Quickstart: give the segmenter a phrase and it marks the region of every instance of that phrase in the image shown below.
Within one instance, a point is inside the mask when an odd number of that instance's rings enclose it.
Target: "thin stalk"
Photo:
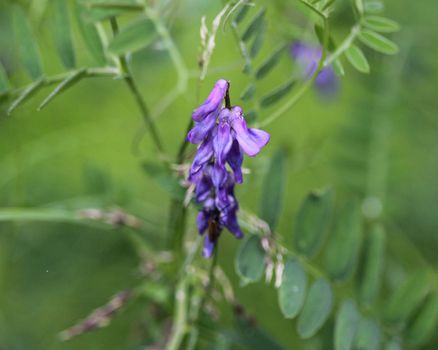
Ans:
[[[143,119],[145,123],[149,128],[153,141],[158,151],[164,156],[164,151],[160,136],[158,131],[156,128],[151,116],[148,108],[134,80],[128,65],[127,59],[125,55],[121,55],[119,58],[121,69],[124,75],[123,78],[134,98],[141,112]],[[119,30],[117,21],[115,17],[112,17],[110,20],[112,30],[114,35],[118,33]]]
[[[165,348],[165,350],[176,350],[180,349],[187,327],[186,323],[187,317],[187,282],[186,277],[180,280],[175,293],[175,320],[173,325],[172,332],[170,339]]]
[[[324,67],[328,66],[341,55],[351,46],[353,42],[356,38],[360,31],[360,25],[358,24],[354,26],[353,26],[350,33],[332,54],[328,55],[328,56],[324,62]]]

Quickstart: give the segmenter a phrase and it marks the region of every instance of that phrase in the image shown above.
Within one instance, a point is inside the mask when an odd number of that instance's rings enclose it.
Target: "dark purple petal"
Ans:
[[[244,119],[240,116],[235,118],[231,121],[232,127],[235,132],[237,141],[242,149],[246,154],[250,156],[254,156],[259,153],[262,148],[269,142],[270,136],[268,133],[262,130],[253,128],[248,128]]]
[[[339,84],[338,79],[332,67],[330,66],[323,69],[318,75],[315,81],[315,85],[319,92],[326,96],[333,95],[337,93],[339,89]]]
[[[243,237],[243,233],[240,227],[237,218],[236,211],[235,209],[227,212],[226,217],[224,217],[224,224],[227,229],[237,238],[239,239]]]
[[[228,178],[228,174],[224,166],[221,165],[216,162],[213,167],[211,173],[212,183],[213,181],[214,186],[218,189],[223,186],[226,182]]]
[[[210,139],[208,138],[202,143],[198,149],[192,164],[190,171],[191,175],[199,171],[203,165],[207,164],[212,156],[213,154],[213,145]]]
[[[202,120],[209,114],[214,111],[218,110],[221,106],[228,88],[228,82],[223,79],[219,79],[216,83],[213,89],[208,97],[205,102],[194,111],[192,115],[193,120],[198,121],[198,122]]]
[[[213,140],[213,146],[217,161],[222,167],[225,163],[226,158],[231,147],[233,142],[233,138],[231,132],[230,125],[227,123],[220,123],[218,127],[217,133]]]
[[[207,115],[207,117],[195,125],[189,132],[187,136],[187,140],[193,144],[197,144],[201,142],[205,139],[216,124],[216,119],[218,114],[217,111],[213,111]]]
[[[202,234],[205,232],[208,227],[208,214],[203,210],[199,212],[197,216],[197,224],[199,233]]]
[[[209,236],[210,235],[206,234],[204,240],[204,246],[202,254],[205,258],[210,258],[212,255],[214,250],[215,244],[215,242],[210,241]]]
[[[196,199],[198,202],[202,202],[206,200],[208,197],[213,187],[213,183],[209,177],[204,175],[196,185],[195,192]]]
[[[234,178],[236,183],[242,183],[243,181],[242,169],[241,169],[243,161],[243,155],[240,149],[240,148],[239,144],[237,140],[234,140],[231,148],[228,154],[227,160],[234,174]]]

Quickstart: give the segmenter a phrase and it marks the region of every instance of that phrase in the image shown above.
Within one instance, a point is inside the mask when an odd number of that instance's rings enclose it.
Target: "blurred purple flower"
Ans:
[[[322,53],[321,47],[312,45],[299,41],[297,41],[291,45],[290,51],[291,55],[295,60],[300,68],[301,78],[306,80],[310,79],[315,72],[321,59]],[[315,80],[315,85],[319,92],[325,95],[330,95],[336,93],[339,87],[339,83],[332,66],[330,65],[321,70]]]
[[[213,254],[214,248],[223,228],[227,228],[237,239],[244,236],[237,219],[238,203],[234,193],[235,183],[243,183],[242,171],[243,153],[253,157],[269,142],[270,137],[268,133],[262,130],[247,127],[243,114],[242,108],[238,106],[223,106],[224,99],[229,101],[228,91],[229,83],[221,78],[215,85],[207,100],[193,112],[192,117],[197,123],[189,132],[187,136],[188,141],[195,144],[200,144],[190,169],[188,180],[195,185],[195,194],[196,202],[201,204],[202,208],[198,214],[197,221],[199,233],[205,235],[203,254],[207,258]]]

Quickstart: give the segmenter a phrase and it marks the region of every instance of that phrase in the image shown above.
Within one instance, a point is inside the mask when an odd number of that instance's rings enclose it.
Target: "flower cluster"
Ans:
[[[311,45],[300,41],[297,41],[290,46],[290,53],[297,63],[301,73],[301,78],[305,80],[310,79],[317,69],[322,56],[322,50],[320,47]],[[319,92],[325,95],[329,95],[337,92],[338,88],[338,80],[332,66],[327,66],[321,70],[315,80],[315,85]]]
[[[247,127],[241,106],[230,106],[228,91],[229,87],[229,82],[221,78],[216,84],[205,102],[193,112],[192,117],[197,124],[190,130],[187,136],[188,141],[194,144],[200,144],[190,169],[188,180],[195,185],[196,202],[202,206],[196,219],[200,235],[209,232],[205,236],[203,254],[206,258],[211,256],[218,239],[225,226],[236,238],[241,238],[243,234],[237,220],[238,203],[234,193],[234,184],[243,182],[242,170],[243,152],[249,156],[255,156],[269,141],[270,136],[267,132],[257,129]]]

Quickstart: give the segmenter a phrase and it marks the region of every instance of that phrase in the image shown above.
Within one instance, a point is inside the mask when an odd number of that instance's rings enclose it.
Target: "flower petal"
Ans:
[[[206,116],[206,118],[201,121],[194,126],[189,132],[187,136],[187,140],[193,144],[197,144],[203,141],[208,135],[211,130],[212,130],[216,123],[217,113],[218,115],[217,111],[213,111]]]
[[[202,254],[204,258],[209,258],[212,256],[215,246],[215,242],[210,241],[209,235],[207,234],[206,233],[204,240],[204,246]]]
[[[217,133],[213,140],[213,146],[216,157],[218,163],[223,166],[225,163],[226,158],[231,148],[233,142],[233,138],[231,134],[231,130],[230,125],[226,122],[219,124],[218,128]]]
[[[198,213],[196,221],[197,221],[198,230],[201,235],[204,234],[204,233],[208,227],[208,214],[203,210]]]
[[[191,167],[190,172],[191,175],[197,172],[201,169],[203,165],[207,164],[213,154],[213,145],[210,139],[208,138],[202,143],[198,149],[194,159]]]
[[[195,194],[197,202],[201,202],[205,201],[208,197],[213,187],[213,183],[209,177],[204,175],[199,181],[196,185]]]
[[[237,140],[234,140],[231,148],[228,154],[227,160],[234,174],[234,178],[236,183],[242,183],[243,181],[242,169],[243,157],[239,144]]]
[[[214,111],[219,109],[221,106],[227,90],[228,88],[228,82],[223,79],[219,79],[216,83],[210,94],[204,103],[195,110],[192,114],[192,119],[198,122],[202,120],[209,114]]]
[[[247,128],[246,122],[242,116],[234,118],[231,122],[233,130],[235,131],[237,141],[242,149],[246,154],[250,156],[254,156],[259,153],[262,148],[269,142],[270,136],[268,133],[262,130],[253,128]]]
[[[237,238],[239,239],[243,237],[243,233],[238,222],[236,213],[236,209],[231,210],[227,211],[226,217],[223,219],[225,220],[224,224],[227,229]]]
[[[211,175],[212,181],[217,190],[218,189],[223,186],[226,182],[228,178],[228,174],[224,166],[221,165],[216,162],[212,168]]]

